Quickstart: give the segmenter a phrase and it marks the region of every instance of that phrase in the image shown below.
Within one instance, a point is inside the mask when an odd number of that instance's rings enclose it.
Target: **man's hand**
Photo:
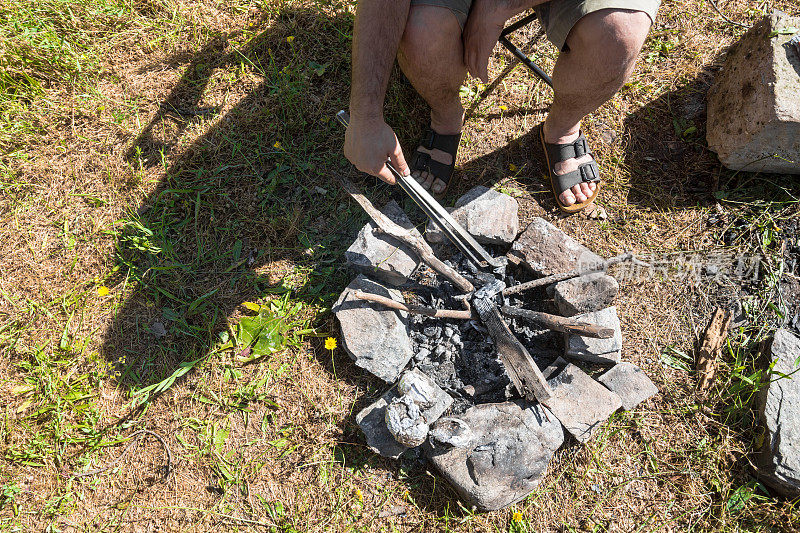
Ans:
[[[499,2],[488,0],[474,0],[463,32],[464,52],[464,61],[470,74],[486,83],[488,82],[488,58],[497,42],[505,23],[513,14],[506,9],[502,9]]]
[[[394,184],[396,180],[386,165],[387,160],[391,162],[395,169],[403,175],[411,175],[397,138],[392,129],[381,118],[367,119],[362,119],[352,116],[345,137],[344,153],[348,160],[359,170],[378,177],[389,184]]]

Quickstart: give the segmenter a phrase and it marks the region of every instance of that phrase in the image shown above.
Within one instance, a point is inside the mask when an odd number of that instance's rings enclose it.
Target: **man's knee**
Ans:
[[[461,34],[461,28],[454,14],[445,8],[425,5],[416,5],[411,7],[408,19],[400,44],[400,52],[409,60],[419,63],[425,63],[438,56],[439,50],[444,47],[451,47],[454,41],[460,42]]]
[[[605,9],[585,15],[573,28],[569,35],[567,42],[570,50],[602,50],[603,55],[613,61],[627,64],[635,60],[643,45],[651,25],[650,17],[645,12],[615,9]]]

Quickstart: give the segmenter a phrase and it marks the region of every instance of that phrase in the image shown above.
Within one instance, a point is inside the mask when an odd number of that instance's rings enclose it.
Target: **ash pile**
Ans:
[[[533,491],[545,474],[556,451],[571,438],[586,443],[616,410],[629,410],[658,392],[654,384],[638,367],[622,360],[622,335],[614,299],[620,286],[606,271],[609,265],[632,258],[628,253],[606,261],[545,220],[536,217],[521,233],[516,199],[485,187],[476,187],[459,199],[450,215],[495,257],[506,257],[508,266],[494,276],[483,272],[449,245],[433,223],[429,223],[424,238],[394,201],[378,210],[350,185],[350,192],[371,217],[346,253],[347,262],[358,273],[332,308],[341,326],[341,344],[357,365],[387,383],[387,392],[355,416],[372,451],[395,459],[412,449],[421,454],[449,481],[466,503],[481,510],[496,510],[518,502]],[[487,301],[467,297],[493,286],[491,306],[479,311],[478,307]],[[497,329],[507,330],[508,336],[497,335]]]

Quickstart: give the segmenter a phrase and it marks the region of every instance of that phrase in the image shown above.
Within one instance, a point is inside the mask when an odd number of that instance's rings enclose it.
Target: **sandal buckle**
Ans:
[[[583,137],[579,137],[573,144],[573,148],[575,153],[575,158],[581,157],[589,152],[587,140]]]
[[[582,182],[591,182],[599,178],[599,175],[596,166],[593,164],[590,163],[579,166]]]
[[[433,149],[437,133],[432,130],[433,129],[428,129],[425,134],[425,136],[422,140],[421,143],[426,149],[431,150]]]

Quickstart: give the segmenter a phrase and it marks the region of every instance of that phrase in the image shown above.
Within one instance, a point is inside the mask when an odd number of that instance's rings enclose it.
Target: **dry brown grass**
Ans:
[[[624,283],[618,304],[625,331],[625,357],[650,374],[663,393],[632,413],[617,414],[595,441],[563,450],[538,491],[512,509],[479,515],[464,509],[445,482],[412,458],[395,463],[372,455],[354,423],[354,414],[382,392],[382,385],[360,372],[339,349],[331,355],[314,336],[256,364],[240,365],[231,350],[218,351],[219,334],[237,323],[243,300],[279,301],[282,283],[301,306],[294,317],[313,322],[320,334],[337,332],[326,308],[347,280],[341,254],[365,218],[331,179],[349,167],[341,155],[341,134],[329,119],[346,104],[351,7],[347,3],[158,1],[118,3],[122,12],[91,26],[98,63],[85,87],[54,81],[12,120],[34,123],[36,132],[18,136],[0,168],[0,388],[7,398],[0,427],[0,491],[14,489],[0,507],[0,531],[154,531],[261,530],[284,531],[587,531],[797,529],[800,518],[793,503],[759,494],[732,510],[730,501],[737,489],[752,482],[748,459],[754,447],[753,429],[724,420],[724,390],[704,406],[694,394],[691,374],[663,365],[659,356],[666,346],[689,353],[713,306],[737,296],[737,288],[687,282],[675,275],[633,278]],[[610,215],[606,222],[557,216],[541,171],[539,150],[529,131],[545,116],[550,94],[518,65],[481,101],[468,121],[451,201],[476,183],[497,184],[519,196],[525,220],[542,215],[606,256],[629,248],[645,255],[708,251],[720,247],[719,231],[706,221],[713,208],[735,219],[740,206],[715,202],[713,191],[737,184],[704,145],[704,95],[721,52],[742,30],[724,22],[708,3],[696,0],[666,2],[630,84],[584,123],[608,182],[601,200]],[[390,117],[406,145],[412,145],[424,123],[425,109],[398,76],[389,89]],[[166,458],[157,440],[147,437],[109,473],[72,480],[67,474],[109,463],[125,447],[115,441],[142,426],[162,434],[175,455],[175,469],[165,481],[159,475]],[[178,363],[209,356],[168,390],[137,409],[132,393],[169,375]],[[719,4],[730,18],[749,23],[770,6],[797,12],[791,0],[759,3],[736,0]],[[165,251],[152,257],[126,247],[124,224],[141,220]],[[177,328],[158,341],[149,330],[158,319]],[[187,304],[214,290],[210,305],[192,315]],[[497,49],[490,67],[496,77],[508,64],[508,56]],[[382,186],[368,187],[375,198],[400,195]],[[552,65],[553,48],[541,43],[542,64]],[[308,71],[308,61],[329,65],[321,77]],[[269,187],[269,171],[292,178]],[[99,285],[111,287],[109,297],[97,296]],[[76,7],[76,25],[90,23]],[[165,307],[184,318],[169,320]],[[525,518],[512,522],[514,509]]]

